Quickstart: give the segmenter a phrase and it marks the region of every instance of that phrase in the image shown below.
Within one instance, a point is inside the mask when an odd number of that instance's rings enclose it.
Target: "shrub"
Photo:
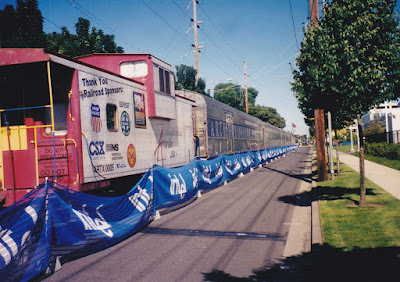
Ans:
[[[382,142],[383,143],[365,143],[365,153],[370,154],[376,156],[385,157],[389,159],[395,159],[399,160],[400,158],[400,144],[390,144]]]

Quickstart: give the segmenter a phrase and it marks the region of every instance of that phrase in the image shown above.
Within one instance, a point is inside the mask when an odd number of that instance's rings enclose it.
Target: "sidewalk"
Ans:
[[[379,186],[384,189],[398,199],[400,199],[400,171],[393,169],[387,167],[382,165],[371,162],[372,161],[365,160],[365,164],[366,178],[367,178]],[[339,152],[339,160],[353,169],[359,173],[359,158],[347,153]]]

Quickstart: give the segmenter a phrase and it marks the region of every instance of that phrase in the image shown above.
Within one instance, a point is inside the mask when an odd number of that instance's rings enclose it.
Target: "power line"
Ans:
[[[289,0],[290,12],[292,21],[294,36],[295,36],[296,44],[297,48],[299,48],[297,37],[296,32],[294,20],[293,16],[293,12],[292,7],[291,0]]]
[[[43,16],[42,15],[43,19],[44,19],[55,26],[61,30],[62,30],[62,27],[61,27],[55,23]]]
[[[206,10],[200,5],[200,7],[205,16],[208,18],[209,22],[213,25],[214,29],[220,36],[222,38],[224,37],[222,33],[223,32],[220,32],[219,28],[214,22],[211,17],[207,14]],[[240,58],[239,62],[241,63],[244,59],[232,46],[232,45],[227,44],[233,52],[234,54],[235,52],[236,57]],[[237,63],[237,68],[241,70],[241,64],[240,67],[239,68],[239,63]]]
[[[181,39],[183,39],[190,44],[192,44],[185,36],[181,35],[177,29],[175,28],[158,13],[146,3],[145,4],[144,0],[141,0],[144,5],[148,8],[164,22],[173,30],[183,38]],[[223,72],[229,76],[231,76],[231,74],[230,74],[224,70],[221,66],[215,63],[215,60],[213,60],[209,58],[204,53],[203,56],[205,58]]]
[[[172,44],[173,43],[175,38],[178,33],[177,29],[175,29],[175,31],[170,40],[162,56],[163,58],[167,58],[168,56],[169,49]],[[175,0],[171,0],[180,11],[181,11],[184,16],[190,19],[189,15],[187,14],[187,10],[186,12],[177,4]]]
[[[106,24],[92,13],[86,9],[76,0],[65,0],[67,3],[91,19],[105,29],[110,31],[128,45],[132,46],[133,48],[138,49],[140,53],[144,53],[141,49],[131,42],[118,32]]]

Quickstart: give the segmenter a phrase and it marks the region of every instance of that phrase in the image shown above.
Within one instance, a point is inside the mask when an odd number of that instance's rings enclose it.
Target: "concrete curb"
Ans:
[[[322,233],[321,222],[319,206],[318,197],[316,190],[317,184],[314,177],[312,181],[311,210],[311,249],[313,245],[322,245],[323,243]],[[314,161],[312,161],[312,171],[314,171],[315,167]],[[314,160],[316,156],[316,152],[314,150],[312,160]]]
[[[317,194],[315,189],[317,185],[315,181],[312,181],[312,191],[311,212],[311,250],[313,245],[322,245],[323,243],[322,232],[320,215],[319,204],[317,197]]]

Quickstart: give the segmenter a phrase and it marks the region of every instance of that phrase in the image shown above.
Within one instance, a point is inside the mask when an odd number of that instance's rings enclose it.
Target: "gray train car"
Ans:
[[[184,90],[177,90],[175,94],[195,102],[196,106],[192,114],[193,126],[193,135],[199,137],[199,151],[198,156],[205,158],[215,157],[221,154],[233,154],[241,152],[261,150],[276,147],[285,146],[293,144],[293,138],[292,134],[232,107],[216,100],[192,91]]]

